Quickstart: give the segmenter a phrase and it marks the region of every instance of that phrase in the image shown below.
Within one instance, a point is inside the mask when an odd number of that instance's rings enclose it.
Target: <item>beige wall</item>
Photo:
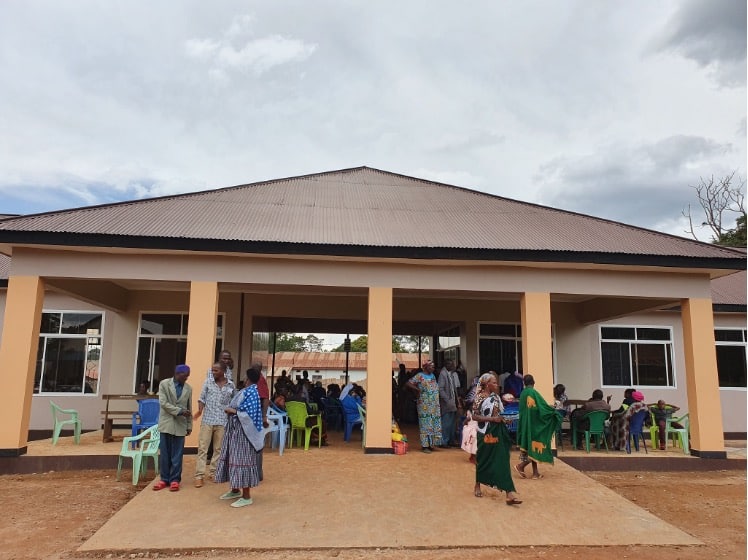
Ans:
[[[16,248],[13,259],[13,273],[76,279],[82,272],[100,279],[141,283],[146,279],[165,282],[171,291],[130,290],[127,312],[105,311],[105,350],[103,356],[100,393],[130,393],[133,386],[139,311],[189,311],[189,281],[219,281],[219,311],[226,313],[225,346],[241,359],[236,368],[243,372],[250,365],[251,325],[254,315],[367,319],[367,287],[374,285],[394,286],[393,315],[394,321],[417,320],[462,322],[466,335],[477,334],[477,321],[520,322],[519,294],[526,291],[551,292],[551,318],[556,338],[555,381],[566,384],[571,398],[585,398],[601,384],[597,325],[580,325],[574,303],[562,303],[568,298],[591,299],[607,296],[628,296],[644,298],[709,298],[709,285],[704,272],[675,274],[663,271],[577,270],[473,263],[403,262],[396,263],[290,259],[243,256],[214,256],[198,254],[146,255],[39,251]],[[648,313],[610,322],[616,324],[673,325],[676,387],[671,389],[645,389],[648,402],[660,397],[686,408],[684,357],[680,313]],[[745,390],[721,390],[725,431],[746,431]],[[99,395],[62,398],[61,405],[80,408],[86,427],[98,425],[103,402]],[[47,399],[35,396],[32,408],[32,428],[48,428],[50,420]],[[48,293],[43,308],[102,309]],[[469,379],[478,372],[478,345],[467,338],[463,353]],[[263,293],[246,293],[244,305],[244,330],[240,345],[241,291],[254,289],[248,281],[261,285]],[[621,401],[623,388],[609,390],[614,405]],[[277,286],[299,294],[272,293]],[[715,317],[717,327],[730,317]],[[202,381],[201,376],[193,376],[193,386]],[[319,292],[346,294],[339,296],[323,295]],[[96,267],[89,266],[92,258],[96,258]]]

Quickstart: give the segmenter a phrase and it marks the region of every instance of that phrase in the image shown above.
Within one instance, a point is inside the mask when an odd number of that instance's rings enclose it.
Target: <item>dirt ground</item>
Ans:
[[[505,547],[498,549],[457,549],[437,550],[361,549],[251,552],[245,551],[198,551],[186,553],[140,552],[136,554],[104,555],[109,558],[160,558],[183,557],[223,560],[246,558],[274,560],[318,560],[332,558],[343,560],[444,560],[460,557],[476,560],[499,560],[503,558],[542,558],[546,559],[595,558],[601,560],[656,557],[660,560],[702,560],[706,558],[746,558],[746,477],[744,471],[716,471],[707,473],[681,472],[648,473],[646,477],[631,472],[595,472],[586,474],[647,510],[703,541],[705,546],[684,547],[622,546],[614,547]],[[51,559],[64,560],[88,557],[74,551],[145,485],[113,484],[115,471],[75,471],[24,475],[0,475],[0,501],[3,517],[0,521],[0,559]],[[570,532],[574,530],[574,519],[558,521],[568,523]]]

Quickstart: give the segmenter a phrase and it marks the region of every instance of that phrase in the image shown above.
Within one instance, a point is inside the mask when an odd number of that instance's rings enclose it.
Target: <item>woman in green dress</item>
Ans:
[[[483,374],[479,381],[479,389],[473,407],[473,419],[478,422],[478,437],[476,461],[476,480],[473,494],[477,497],[482,497],[481,484],[505,491],[507,495],[506,500],[507,505],[515,505],[523,503],[516,493],[511,474],[510,461],[511,438],[501,415],[503,408],[498,392],[498,381],[496,375],[492,372]]]

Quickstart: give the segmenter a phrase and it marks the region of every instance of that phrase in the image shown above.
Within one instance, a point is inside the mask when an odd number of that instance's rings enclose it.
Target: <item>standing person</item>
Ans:
[[[524,470],[528,464],[532,463],[532,479],[540,479],[544,476],[539,473],[537,462],[553,464],[553,456],[551,448],[551,439],[557,431],[561,424],[561,418],[554,407],[550,406],[543,397],[534,387],[535,382],[533,375],[527,374],[523,378],[524,388],[520,395],[519,404],[519,426],[517,434],[517,442],[520,449],[520,461],[514,468],[522,478],[526,478]]]
[[[220,455],[226,419],[225,409],[230,402],[235,390],[233,382],[226,378],[226,365],[222,362],[217,362],[212,367],[212,376],[204,382],[198,401],[198,410],[193,417],[195,421],[202,416],[199,434],[196,467],[194,482],[196,488],[202,487],[207,465],[210,477],[214,476],[217,459]],[[207,454],[212,443],[213,449],[213,455],[209,465],[207,463]]]
[[[406,384],[407,388],[416,394],[419,426],[420,443],[424,453],[431,453],[435,447],[441,445],[442,439],[441,417],[439,405],[439,394],[438,385],[434,373],[434,363],[429,360],[423,363],[422,371],[413,376]]]
[[[446,360],[438,378],[439,402],[441,415],[442,435],[442,442],[441,447],[446,448],[450,446],[458,447],[455,438],[457,411],[459,403],[457,393],[460,383],[452,360]]]
[[[522,503],[516,492],[511,475],[510,461],[511,437],[501,417],[503,406],[497,393],[498,387],[497,377],[492,373],[484,373],[479,380],[479,387],[473,407],[473,419],[478,422],[478,435],[476,459],[476,480],[474,488],[474,497],[482,498],[481,483],[505,491],[507,495],[506,500],[507,505],[516,505]]]
[[[267,419],[263,417],[261,400],[258,392],[257,383],[261,375],[257,369],[251,367],[247,372],[247,386],[235,394],[225,411],[228,416],[220,456],[216,466],[215,483],[230,482],[231,489],[219,497],[223,500],[237,499],[230,506],[237,508],[253,504],[249,489],[260,484],[260,475],[258,461],[258,453],[264,446],[264,428],[268,427]]]
[[[192,412],[191,407],[192,389],[186,382],[190,374],[190,368],[184,364],[176,366],[173,378],[163,380],[159,385],[159,392],[160,412],[158,426],[160,437],[159,451],[160,455],[160,480],[154,485],[153,490],[157,491],[169,487],[170,491],[179,491],[181,481],[185,435],[190,435],[192,430]]]

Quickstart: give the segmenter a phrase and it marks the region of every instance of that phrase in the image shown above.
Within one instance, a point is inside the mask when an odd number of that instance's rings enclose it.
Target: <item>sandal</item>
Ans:
[[[180,483],[175,481],[170,484],[169,490],[173,492],[181,490],[180,489]]]
[[[514,505],[518,505],[522,503],[522,500],[520,500],[516,498],[514,498],[506,500],[506,504],[510,506]]]
[[[532,478],[532,479],[537,480],[543,479],[544,477],[545,476],[539,473],[537,475],[533,475]]]
[[[474,496],[477,498],[482,498],[483,496],[482,491],[479,489],[474,491]]]
[[[526,479],[527,477],[523,470],[522,471],[519,467],[519,465],[515,465],[514,468],[514,470],[518,473],[520,477]]]
[[[167,483],[161,480],[158,481],[158,482],[154,484],[153,489],[154,491],[158,491],[163,489],[167,487]]]
[[[428,447],[423,447],[421,451],[424,453],[432,453],[432,449]]]

